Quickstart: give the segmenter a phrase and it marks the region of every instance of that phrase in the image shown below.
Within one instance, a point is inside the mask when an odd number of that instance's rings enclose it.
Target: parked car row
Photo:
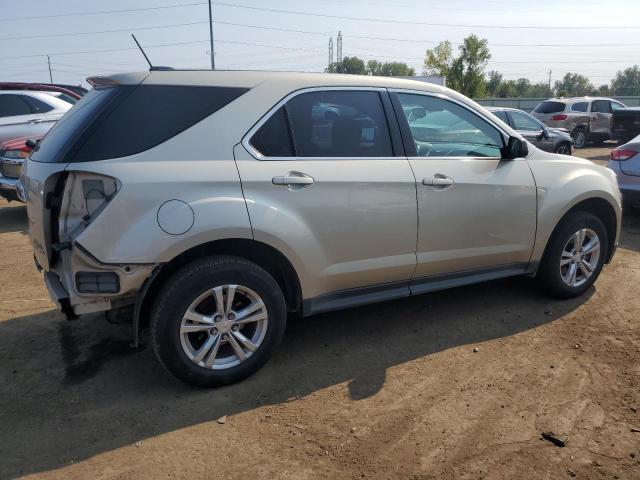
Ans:
[[[40,139],[81,97],[84,89],[76,87],[54,85],[5,82],[0,82],[0,196],[10,201],[16,200],[23,201],[21,193],[19,178],[24,158],[31,152],[34,142]]]

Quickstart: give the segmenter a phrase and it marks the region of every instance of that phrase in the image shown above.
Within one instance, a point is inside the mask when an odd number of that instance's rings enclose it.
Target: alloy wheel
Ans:
[[[562,280],[565,284],[571,287],[578,287],[582,285],[590,279],[597,267],[600,254],[600,240],[596,232],[589,228],[581,228],[570,237],[563,248],[560,261],[560,272]]]
[[[573,135],[573,142],[575,147],[578,148],[583,148],[586,143],[586,134],[585,132],[581,130],[577,130]]]
[[[189,306],[183,316],[180,327],[180,340],[184,352],[190,360],[202,367],[215,370],[226,369],[239,365],[255,353],[264,340],[268,325],[268,317],[266,305],[257,293],[247,287],[239,285],[221,285],[210,289],[198,296]]]

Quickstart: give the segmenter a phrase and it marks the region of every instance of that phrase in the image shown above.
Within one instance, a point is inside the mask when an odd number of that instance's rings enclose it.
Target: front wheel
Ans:
[[[227,256],[214,256],[192,262],[174,274],[160,291],[152,311],[151,322],[151,334],[154,351],[161,364],[171,373],[185,382],[202,387],[218,386],[237,382],[249,376],[265,364],[283,337],[286,320],[286,309],[283,295],[277,283],[270,274],[256,264],[240,258]]]
[[[561,298],[571,298],[583,294],[597,279],[603,267],[608,247],[608,240],[605,226],[599,218],[589,212],[574,212],[568,216],[553,234],[545,251],[538,274],[538,280],[542,287],[554,296]]]
[[[562,143],[556,147],[555,153],[565,155],[571,155],[571,144],[567,143]]]

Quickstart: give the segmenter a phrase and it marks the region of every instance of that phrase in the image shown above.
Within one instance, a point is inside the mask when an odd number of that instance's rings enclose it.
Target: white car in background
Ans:
[[[22,137],[41,137],[72,107],[73,103],[64,97],[56,96],[57,92],[51,92],[24,90],[0,90],[0,143]]]

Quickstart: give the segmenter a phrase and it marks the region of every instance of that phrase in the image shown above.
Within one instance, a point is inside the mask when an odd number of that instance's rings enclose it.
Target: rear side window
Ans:
[[[296,156],[307,157],[387,157],[393,156],[389,131],[381,99],[378,92],[368,91],[321,91],[300,94],[287,102],[286,107],[290,120]]]
[[[545,114],[552,113],[556,113],[564,111],[566,105],[562,102],[550,101],[546,101],[540,103],[534,110],[535,113]]]
[[[604,113],[611,113],[610,104],[611,103],[607,100],[593,100],[592,105],[591,112]]]
[[[245,88],[186,86],[142,85],[138,86],[97,87],[87,94],[67,112],[39,144],[39,149],[31,157],[34,161],[57,162],[65,161],[74,162],[95,161],[132,155],[149,149],[169,139],[225,106],[247,91]]]
[[[252,138],[250,142],[253,147],[264,156],[273,157],[289,157],[294,156],[294,152],[287,120],[285,107],[281,107],[276,113],[272,115],[266,123],[264,123]]]
[[[2,94],[0,97],[0,117],[6,117],[24,115],[28,115],[32,113],[31,106],[24,100],[22,95],[8,94]]]
[[[543,127],[535,120],[526,114],[521,112],[511,111],[510,114],[512,119],[513,129],[521,131],[540,131]]]
[[[37,98],[27,95],[23,96],[24,101],[28,103],[31,109],[32,113],[36,114],[39,113],[45,113],[50,111],[54,109],[54,107],[47,103]]]
[[[571,111],[580,112],[587,112],[589,106],[588,102],[580,102],[573,104],[571,107]]]

